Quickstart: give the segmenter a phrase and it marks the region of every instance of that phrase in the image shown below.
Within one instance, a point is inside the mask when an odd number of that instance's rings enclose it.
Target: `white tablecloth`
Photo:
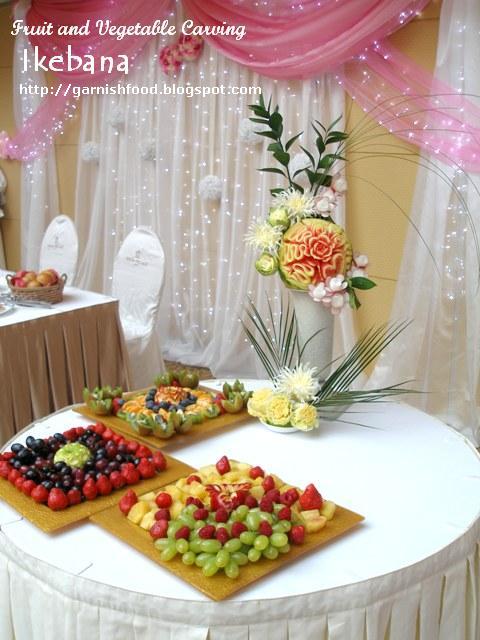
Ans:
[[[361,421],[378,428],[370,429],[342,424],[326,424],[315,433],[284,435],[272,433],[256,421],[189,447],[168,451],[195,467],[217,460],[223,454],[260,465],[299,485],[313,481],[325,496],[366,516],[365,522],[355,531],[258,583],[233,599],[220,604],[213,602],[93,524],[83,524],[53,536],[41,533],[6,505],[0,504],[0,612],[0,638],[22,640],[59,638],[102,639],[299,640],[480,640],[480,553],[480,462],[478,454],[461,436],[433,418],[402,404],[371,406]],[[86,422],[70,411],[49,417],[33,430],[43,434]]]

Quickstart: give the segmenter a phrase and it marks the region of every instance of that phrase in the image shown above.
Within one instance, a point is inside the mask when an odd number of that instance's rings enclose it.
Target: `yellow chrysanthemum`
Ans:
[[[276,253],[283,236],[283,229],[277,226],[273,226],[267,222],[256,223],[251,224],[245,237],[246,242],[251,246],[262,251],[268,251],[272,253]]]
[[[254,417],[257,417],[264,420],[266,419],[266,412],[268,403],[271,398],[273,394],[272,390],[268,388],[263,388],[254,392],[248,402],[247,407],[249,414]]]
[[[290,422],[291,410],[291,404],[289,399],[287,396],[280,394],[274,394],[268,403],[266,413],[267,422],[273,425],[284,426]]]
[[[308,192],[302,193],[294,188],[292,187],[274,196],[273,206],[276,208],[284,208],[287,212],[290,219],[295,222],[303,218],[308,217],[312,214],[315,208],[315,204],[314,200]]]
[[[306,403],[298,403],[295,407],[291,415],[291,425],[300,430],[307,431],[316,427],[318,417],[316,408],[310,404]]]

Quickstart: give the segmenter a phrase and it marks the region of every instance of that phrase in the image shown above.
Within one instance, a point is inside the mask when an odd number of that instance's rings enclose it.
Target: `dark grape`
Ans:
[[[11,447],[12,453],[13,451],[16,455],[17,454],[25,448],[24,445],[23,445],[19,443],[14,443]]]

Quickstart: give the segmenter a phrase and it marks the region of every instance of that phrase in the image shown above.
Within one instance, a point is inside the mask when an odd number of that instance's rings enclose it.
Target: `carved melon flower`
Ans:
[[[290,423],[294,427],[303,431],[308,431],[313,429],[317,426],[318,420],[318,416],[316,408],[312,405],[308,403],[297,403],[292,411]]]
[[[266,418],[267,422],[273,425],[284,426],[289,423],[291,414],[291,404],[289,399],[286,395],[280,394],[274,394],[268,402],[266,412]]]
[[[310,367],[303,364],[298,364],[295,368],[291,369],[287,367],[282,370],[275,381],[275,390],[288,396],[292,401],[305,402],[312,400],[320,389],[320,384],[318,378],[318,369],[315,367]]]

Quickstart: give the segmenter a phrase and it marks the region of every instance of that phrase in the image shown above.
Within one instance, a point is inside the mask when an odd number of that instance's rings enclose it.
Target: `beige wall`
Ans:
[[[356,249],[368,254],[371,260],[370,275],[379,283],[377,288],[362,295],[364,303],[357,316],[359,327],[363,328],[388,319],[401,257],[407,222],[390,202],[371,188],[352,177],[349,181],[348,204],[348,230]],[[392,37],[393,43],[428,69],[433,68],[436,49],[440,0],[433,0],[424,13]],[[358,173],[361,166],[361,174],[365,179],[378,184],[407,211],[409,211],[415,179],[415,167],[399,161],[370,160],[355,166],[351,173]],[[1,223],[4,239],[8,266],[13,269],[20,268],[20,172],[18,163],[0,161],[0,165],[5,172],[9,182],[7,196],[7,216]],[[64,135],[58,137],[55,145],[57,159],[61,212],[71,214],[74,208],[74,197],[79,120],[78,116],[68,125]],[[9,33],[9,7],[3,6],[0,11],[0,128],[11,132],[15,130],[12,107],[12,55],[13,39]],[[350,121],[352,127],[364,113],[354,104],[351,110]],[[391,144],[402,145],[392,135]],[[347,113],[350,107],[347,103]]]

